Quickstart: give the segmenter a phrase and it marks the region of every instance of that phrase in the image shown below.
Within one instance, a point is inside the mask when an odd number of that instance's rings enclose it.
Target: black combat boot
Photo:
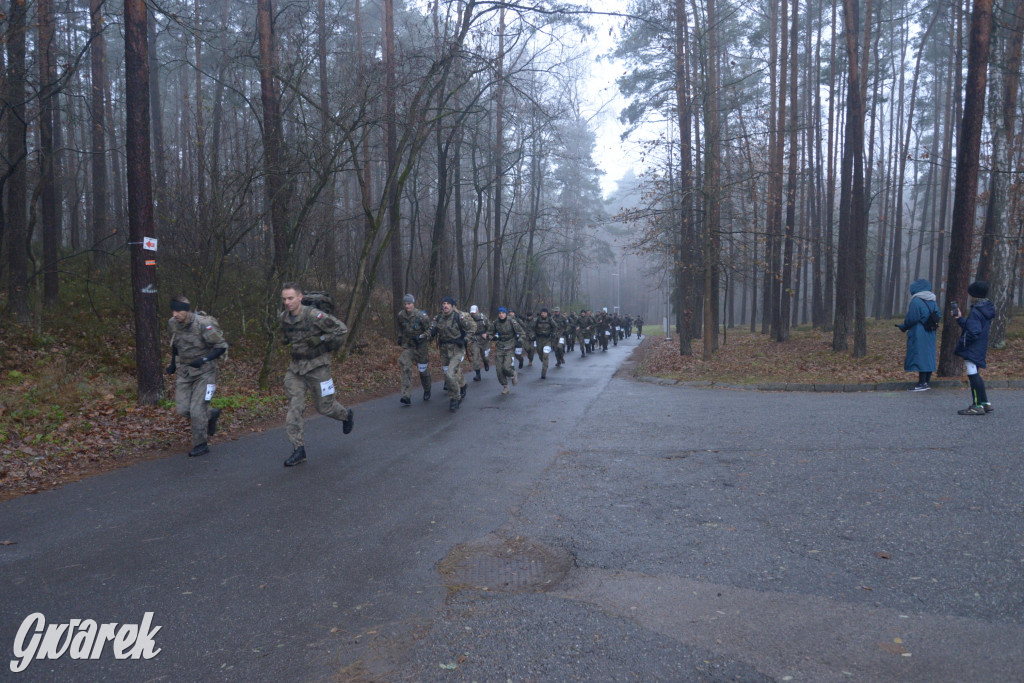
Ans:
[[[203,456],[209,453],[209,449],[207,444],[205,442],[194,447],[189,451],[188,456],[191,457]]]
[[[208,435],[211,436],[215,435],[217,432],[217,421],[221,414],[221,410],[216,408],[211,410],[209,414],[208,425]]]
[[[410,406],[411,404],[411,398],[403,396],[402,398],[401,396],[400,403],[404,406]]]
[[[473,381],[481,381],[481,370],[477,369],[476,371],[475,369],[475,375],[473,379]]]
[[[354,414],[352,409],[350,408],[347,415],[346,419],[342,421],[343,429],[343,434],[348,434],[352,431],[354,424]]]
[[[450,399],[449,408],[450,412],[454,412],[458,410],[459,406],[459,401],[455,399]]]
[[[290,457],[284,461],[284,467],[291,467],[302,463],[306,461],[306,454],[303,445],[294,450]]]
[[[429,401],[431,394],[431,376],[427,373],[420,373],[421,384],[423,389],[423,401]]]
[[[467,385],[464,385],[460,387],[460,396],[459,400],[461,403],[461,400],[465,398],[467,391]]]
[[[484,371],[489,371],[490,366],[486,357],[483,360],[483,367]]]

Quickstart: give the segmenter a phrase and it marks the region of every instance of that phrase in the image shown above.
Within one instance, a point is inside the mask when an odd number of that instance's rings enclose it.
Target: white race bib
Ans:
[[[543,348],[543,353],[546,354],[550,354],[552,349],[551,348],[550,346],[545,345]]]
[[[515,350],[515,355],[521,355],[523,351],[522,347],[516,347]]]
[[[491,349],[490,348],[486,348],[484,352],[484,357],[488,359],[489,355]]]
[[[207,384],[206,387],[205,397],[205,401],[210,401],[214,393],[216,388],[216,384]]]
[[[564,337],[560,337],[558,342],[560,345],[564,345],[565,343],[565,339]]]
[[[589,344],[588,345],[591,343],[591,339],[589,338],[585,338],[584,340],[585,344]]]
[[[329,396],[335,394],[335,387],[332,379],[329,379],[320,383],[321,397]]]
[[[421,374],[422,373],[426,372],[428,368],[428,364],[418,364],[418,370]]]
[[[611,332],[607,330],[606,329],[605,334],[606,336],[610,336],[611,334]]]
[[[535,341],[533,341],[533,347],[536,348],[537,346],[537,342]]]

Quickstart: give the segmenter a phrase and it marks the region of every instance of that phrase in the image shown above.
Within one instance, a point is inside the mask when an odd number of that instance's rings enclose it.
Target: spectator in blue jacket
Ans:
[[[930,376],[936,369],[936,328],[929,329],[927,324],[933,311],[941,318],[935,296],[932,292],[929,280],[922,278],[911,283],[910,288],[911,300],[903,323],[896,326],[907,335],[907,343],[904,370],[910,372],[918,371],[918,383],[910,390],[917,392],[930,390]]]
[[[996,312],[993,304],[988,298],[989,284],[984,281],[976,281],[968,287],[968,294],[975,300],[966,319],[959,310],[954,311],[962,331],[954,353],[963,358],[972,394],[972,405],[957,412],[961,415],[983,415],[994,410],[988,400],[984,383],[979,373],[979,368],[985,368],[990,326]]]

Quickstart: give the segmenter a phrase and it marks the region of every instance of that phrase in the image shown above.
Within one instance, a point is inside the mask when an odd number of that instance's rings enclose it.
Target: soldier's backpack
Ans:
[[[302,305],[315,308],[329,315],[333,316],[334,304],[332,297],[327,292],[308,292],[303,294]],[[343,343],[344,335],[330,336],[324,343],[327,350],[333,352],[341,348]]]
[[[924,329],[929,332],[933,332],[937,330],[941,317],[937,310],[934,309],[930,309],[928,318],[922,323]]]

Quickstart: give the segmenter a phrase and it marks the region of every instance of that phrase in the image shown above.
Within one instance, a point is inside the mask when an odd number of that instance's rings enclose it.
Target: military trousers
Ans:
[[[403,397],[410,398],[413,384],[413,372],[418,373],[423,390],[428,390],[431,384],[431,379],[428,368],[429,354],[429,347],[427,341],[412,347],[407,347],[403,349],[398,361],[401,371],[401,389]]]
[[[304,417],[305,401],[307,390],[313,399],[315,407],[320,414],[342,421],[348,416],[348,409],[337,401],[329,364],[325,364],[316,367],[303,374],[288,369],[284,377],[284,387],[289,400],[289,406],[286,418],[286,433],[293,448],[298,448],[304,445]]]
[[[468,349],[469,357],[472,362],[473,371],[478,371],[482,369],[486,358],[485,353],[488,347],[488,341],[474,337],[468,341]]]
[[[558,364],[565,364],[565,354],[567,338],[562,336],[555,340],[556,343],[553,347],[555,354],[556,360]]]
[[[554,345],[557,341],[557,339],[538,338],[536,351],[538,359],[542,365],[542,374],[546,374],[551,353],[554,349]],[[552,350],[545,353],[545,348]]]
[[[208,362],[198,369],[184,364],[178,367],[175,389],[176,414],[190,419],[192,444],[193,448],[208,441],[209,402],[213,395],[216,384],[216,362]]]
[[[440,346],[440,357],[445,376],[445,388],[449,399],[461,400],[461,388],[467,384],[462,372],[462,363],[465,357],[466,350],[457,344],[443,343]]]
[[[507,386],[508,380],[515,376],[515,357],[514,348],[510,348],[504,349],[500,347],[496,347],[495,352],[495,362],[496,372],[499,381],[503,386]]]

